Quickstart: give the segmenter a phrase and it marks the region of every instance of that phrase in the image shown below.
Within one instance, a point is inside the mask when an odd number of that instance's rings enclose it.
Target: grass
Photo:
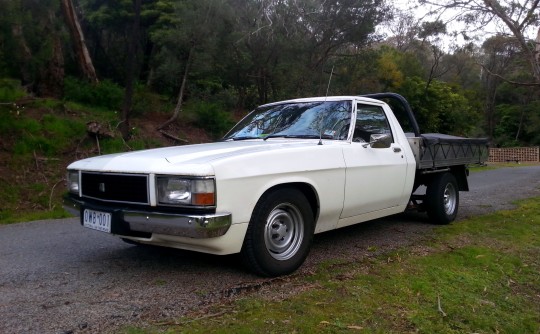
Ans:
[[[290,277],[296,286],[304,286],[302,291],[292,296],[276,300],[252,295],[228,304],[218,304],[204,311],[146,329],[126,328],[125,333],[260,333],[342,333],[346,332],[375,333],[540,333],[540,197],[521,202],[518,209],[475,218],[438,228],[432,240],[379,257],[351,263],[323,263],[312,275],[305,277]]]
[[[540,164],[537,162],[525,162],[517,163],[513,162],[497,163],[491,163],[491,162],[484,165],[473,165],[469,166],[469,171],[472,172],[477,172],[497,169],[502,168],[510,167],[511,168],[527,166],[536,166]]]

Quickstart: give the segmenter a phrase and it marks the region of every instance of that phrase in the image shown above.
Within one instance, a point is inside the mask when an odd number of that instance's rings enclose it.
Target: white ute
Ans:
[[[237,124],[220,142],[162,148],[92,157],[68,165],[68,193],[64,199],[64,208],[80,217],[80,223],[85,227],[116,235],[128,242],[178,248],[220,255],[238,253],[253,272],[263,276],[276,276],[290,273],[300,267],[308,254],[314,234],[402,212],[409,208],[425,209],[433,223],[446,224],[455,219],[459,202],[459,191],[468,191],[467,164],[484,162],[487,158],[487,140],[461,138],[437,134],[421,135],[406,99],[390,92],[363,96],[342,96],[298,99],[268,104],[258,107]],[[394,102],[404,112],[406,123],[412,130],[406,135],[389,105],[382,100]],[[425,194],[416,194],[417,187],[426,186]]]

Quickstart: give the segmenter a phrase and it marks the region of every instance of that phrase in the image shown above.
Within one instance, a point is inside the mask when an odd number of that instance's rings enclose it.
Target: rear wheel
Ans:
[[[427,185],[426,196],[425,200],[427,213],[430,219],[437,224],[448,224],[456,218],[459,204],[459,191],[456,179],[453,174],[449,173],[436,174],[431,182]]]
[[[310,204],[302,192],[293,188],[284,188],[269,192],[262,197],[257,204],[252,215],[242,249],[241,254],[245,264],[254,272],[259,275],[272,277],[291,273],[301,266],[309,252],[313,236],[314,226],[314,219]]]

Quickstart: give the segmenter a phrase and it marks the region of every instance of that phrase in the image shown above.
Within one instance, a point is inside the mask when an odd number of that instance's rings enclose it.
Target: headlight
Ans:
[[[159,204],[172,205],[183,205],[206,206],[211,206],[215,205],[215,188],[213,179],[189,179],[177,177],[162,176],[158,176],[156,181],[157,191],[157,199]]]
[[[69,170],[67,174],[67,184],[68,190],[69,192],[74,194],[79,195],[80,188],[79,177],[79,171],[73,170]]]

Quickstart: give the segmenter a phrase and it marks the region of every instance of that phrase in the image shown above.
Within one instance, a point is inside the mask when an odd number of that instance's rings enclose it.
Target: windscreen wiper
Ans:
[[[320,135],[314,135],[316,134],[311,135],[307,134],[301,135],[302,134],[294,135],[278,134],[275,134],[264,137],[265,141],[270,138],[292,138],[311,139],[321,139],[319,138],[326,139],[334,139],[334,137],[330,135],[324,135],[326,134]]]
[[[255,139],[261,139],[261,137],[253,136],[241,136],[237,137],[230,137],[223,140],[224,141],[231,141],[229,140],[236,141],[246,140]]]

